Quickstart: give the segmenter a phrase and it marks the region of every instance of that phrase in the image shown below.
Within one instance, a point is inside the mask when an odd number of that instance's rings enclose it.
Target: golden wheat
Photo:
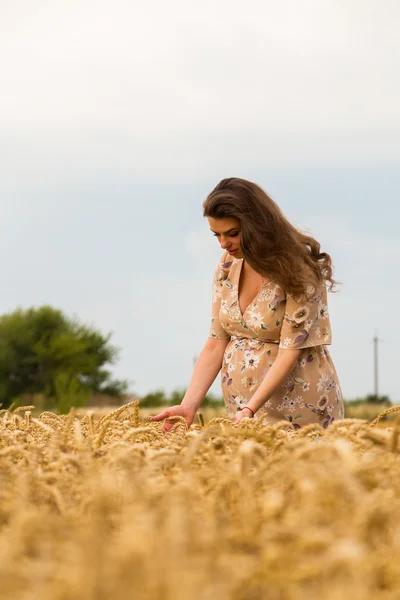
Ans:
[[[225,417],[216,417],[205,423],[202,415],[188,430],[184,419],[177,417],[170,433],[164,434],[161,424],[140,417],[137,400],[99,418],[92,411],[81,417],[72,410],[66,417],[47,412],[32,418],[32,406],[0,411],[0,597],[9,600],[40,598],[44,600],[215,600],[320,600],[387,600],[400,598],[400,455],[398,442],[400,418],[386,427],[376,428],[380,420],[344,419],[326,430],[314,423],[295,432],[286,421],[270,426],[245,418],[238,426]]]

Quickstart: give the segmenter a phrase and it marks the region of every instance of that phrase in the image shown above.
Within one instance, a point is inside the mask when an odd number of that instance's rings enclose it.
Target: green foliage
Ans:
[[[202,403],[203,408],[204,407],[215,407],[219,405],[223,405],[223,399],[218,397],[216,397],[212,394],[211,393],[206,395]]]
[[[72,406],[79,407],[86,406],[88,403],[91,395],[91,391],[79,381],[78,377],[64,372],[59,372],[54,379],[54,397],[50,398],[53,406],[57,406],[60,413],[68,413]]]
[[[168,399],[168,404],[173,406],[181,403],[183,399],[186,392],[186,389],[177,389],[172,391]]]
[[[179,388],[172,391],[169,396],[162,390],[159,389],[144,396],[140,399],[140,406],[142,407],[171,406],[178,404],[180,404],[187,390]],[[216,406],[222,403],[222,398],[217,398],[211,394],[207,394],[204,399],[201,406],[203,407],[210,406]]]
[[[155,390],[157,391],[151,392],[140,399],[140,407],[148,407],[168,405],[169,403],[164,391],[162,390]]]
[[[392,403],[389,397],[385,395],[386,396],[378,396],[378,398],[375,394],[371,394],[364,397],[358,398],[351,400],[345,400],[345,404],[349,406],[356,406],[364,404],[381,404],[388,407],[392,405]]]
[[[0,317],[0,400],[6,408],[10,403],[10,399],[24,394],[43,393],[54,401],[59,410],[68,410],[71,405],[84,404],[92,393],[97,392],[112,395],[119,395],[127,390],[127,381],[112,381],[110,372],[103,367],[116,362],[119,349],[109,344],[110,335],[104,336],[98,331],[73,319],[67,318],[61,311],[48,306],[43,306],[39,308],[20,309]]]
[[[391,405],[391,401],[387,395],[379,395],[371,394],[366,396],[365,400],[369,403],[376,403],[386,405]]]

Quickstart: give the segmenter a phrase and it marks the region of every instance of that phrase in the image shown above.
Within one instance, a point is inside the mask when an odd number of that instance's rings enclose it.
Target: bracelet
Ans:
[[[254,414],[255,414],[253,410],[248,406],[244,406],[244,407],[237,409],[240,411],[245,410],[243,409],[248,409],[252,414],[252,418],[254,418]]]

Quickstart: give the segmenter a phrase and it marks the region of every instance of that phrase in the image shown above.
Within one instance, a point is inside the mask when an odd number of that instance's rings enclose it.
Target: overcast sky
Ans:
[[[3,274],[0,313],[47,303],[113,334],[112,341],[121,348],[121,358],[113,373],[132,382],[131,389],[141,395],[157,388],[171,389],[188,385],[194,358],[208,335],[211,304],[211,279],[221,252],[202,215],[201,204],[208,192],[224,177],[235,176],[252,179],[269,192],[296,226],[310,230],[333,259],[336,278],[343,282],[340,293],[329,296],[333,333],[332,353],[347,399],[373,392],[373,335],[380,336],[380,392],[400,402],[399,352],[400,322],[400,196],[400,48],[399,35],[400,5],[398,0],[254,0],[151,1],[113,0],[0,0],[0,248]]]

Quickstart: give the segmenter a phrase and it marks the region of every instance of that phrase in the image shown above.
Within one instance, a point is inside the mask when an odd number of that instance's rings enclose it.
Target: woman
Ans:
[[[152,419],[158,421],[177,415],[183,416],[190,426],[205,395],[221,369],[223,395],[229,416],[238,424],[244,417],[262,419],[266,424],[286,420],[296,428],[312,422],[318,422],[325,428],[336,419],[344,417],[342,393],[335,369],[326,346],[331,343],[331,333],[327,304],[327,282],[331,291],[334,286],[331,257],[321,251],[319,243],[311,237],[303,234],[289,223],[273,200],[256,184],[242,179],[230,178],[221,181],[205,200],[203,207],[211,229],[224,251],[214,276],[212,314],[210,335],[196,363],[190,384],[181,405],[170,407]],[[174,422],[166,422],[163,429],[170,430]]]

